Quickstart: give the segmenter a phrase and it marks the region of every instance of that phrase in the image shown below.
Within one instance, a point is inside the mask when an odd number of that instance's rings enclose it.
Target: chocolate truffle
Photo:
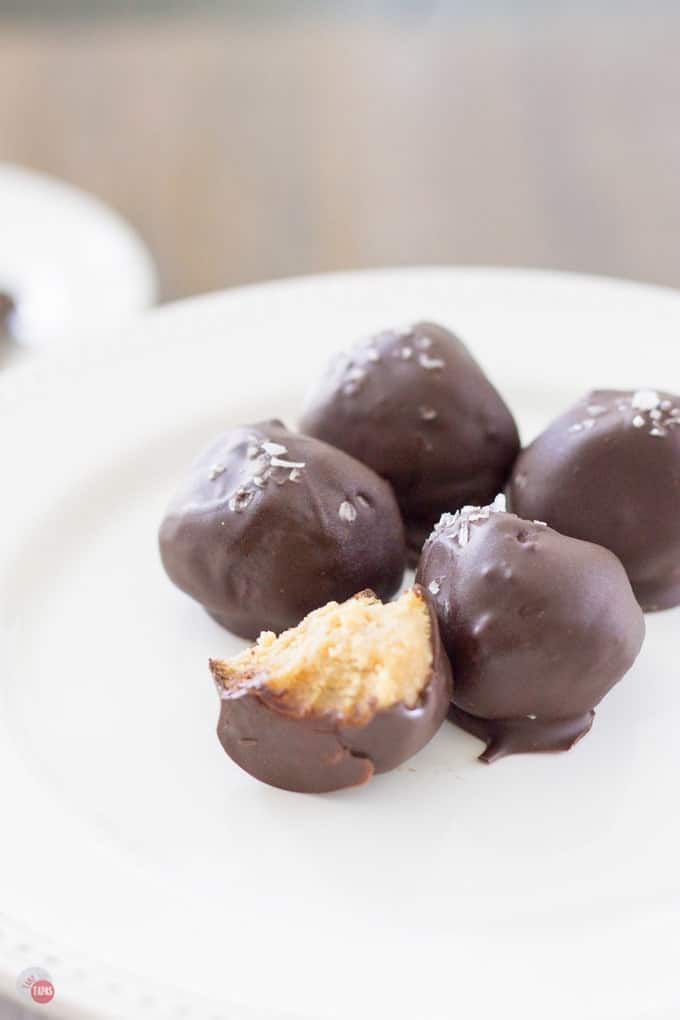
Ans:
[[[504,500],[501,496],[490,507],[466,507],[454,515],[444,514],[424,548],[416,579],[432,594],[439,621],[442,641],[449,654],[456,680],[451,719],[488,744],[481,758],[488,762],[515,752],[567,750],[591,728],[595,706],[633,664],[644,638],[644,619],[620,561],[603,547],[561,535],[539,521],[527,521],[503,511]]]
[[[256,645],[230,660],[209,662],[221,700],[217,734],[227,754],[248,773],[273,786],[297,792],[326,792],[365,783],[376,773],[392,770],[418,751],[432,738],[446,716],[451,696],[451,670],[439,637],[437,621],[424,591],[415,586],[394,602],[383,605],[372,592],[362,592],[343,603],[332,602],[308,615],[297,627],[277,636],[263,632]]]
[[[520,447],[517,429],[511,413],[464,344],[445,328],[425,321],[407,329],[386,331],[359,343],[349,354],[337,356],[309,397],[301,422],[302,430],[344,450],[364,462],[393,485],[406,525],[407,539],[413,562],[440,515],[471,503],[487,503],[503,488]]]
[[[604,545],[615,553],[623,563],[638,601],[646,612],[680,604],[680,397],[666,392],[642,389],[635,391],[595,391],[548,427],[521,455],[511,477],[508,493],[511,508],[523,517],[540,517],[563,534]]]
[[[199,457],[169,509],[160,529],[160,551],[166,571],[177,586],[200,602],[217,621],[236,634],[253,639],[263,629],[279,632],[298,623],[307,613],[332,599],[343,600],[370,586],[382,599],[392,597],[401,583],[404,566],[404,535],[398,507],[388,484],[360,462],[318,440],[289,432],[279,421],[270,421],[234,429],[221,436]]]

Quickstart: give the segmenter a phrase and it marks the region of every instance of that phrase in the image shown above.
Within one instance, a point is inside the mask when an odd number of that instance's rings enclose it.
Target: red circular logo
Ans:
[[[25,969],[17,976],[16,983],[17,991],[25,998],[37,1004],[47,1004],[53,1000],[55,993],[54,986],[50,975],[43,967],[30,967]]]
[[[36,1003],[43,1004],[49,1003],[54,997],[54,987],[51,981],[43,979],[39,979],[34,981],[30,988],[30,993],[32,998]]]

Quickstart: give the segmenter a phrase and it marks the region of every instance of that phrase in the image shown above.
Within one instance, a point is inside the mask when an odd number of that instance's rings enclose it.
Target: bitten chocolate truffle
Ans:
[[[393,596],[402,581],[405,554],[403,528],[396,500],[388,484],[363,464],[318,440],[289,432],[279,421],[270,421],[225,432],[198,458],[160,527],[160,551],[166,571],[177,586],[200,602],[217,621],[238,635],[254,639],[262,630],[280,631],[295,625],[309,612],[333,599],[341,601],[368,586],[384,599]]]
[[[487,503],[503,488],[519,450],[518,432],[511,413],[464,344],[444,327],[424,322],[402,330],[388,330],[358,344],[349,354],[337,356],[309,397],[301,422],[301,430],[340,448],[368,465],[393,485],[406,525],[411,559],[415,562],[422,546],[440,515],[471,503]]]
[[[297,627],[276,637],[273,633],[261,634],[256,645],[228,661],[211,660],[210,665],[221,701],[217,734],[227,754],[248,773],[270,785],[291,791],[321,793],[366,783],[373,774],[392,770],[422,748],[436,733],[447,713],[451,695],[451,670],[439,637],[437,621],[424,590],[415,586],[394,602],[382,605],[372,592],[362,592],[341,604],[334,601],[310,614]]]
[[[603,547],[561,535],[539,521],[527,521],[503,511],[504,499],[500,496],[491,507],[466,507],[454,515],[444,515],[423,550],[416,579],[430,591],[437,612],[442,640],[449,654],[456,681],[451,719],[488,744],[480,759],[490,762],[511,753],[567,750],[591,728],[595,706],[634,663],[644,637],[644,619],[620,561]]]
[[[521,516],[541,518],[564,534],[604,545],[617,555],[625,567],[637,598],[645,611],[664,609],[680,604],[680,397],[664,392],[641,388],[637,391],[595,391],[548,427],[520,456],[510,480],[508,495],[511,508]]]

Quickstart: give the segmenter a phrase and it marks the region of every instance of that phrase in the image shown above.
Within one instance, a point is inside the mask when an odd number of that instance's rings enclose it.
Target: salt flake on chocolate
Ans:
[[[340,505],[338,511],[339,517],[344,521],[350,523],[356,519],[357,513],[356,508],[348,501],[343,501]]]
[[[421,367],[427,370],[434,370],[442,368],[445,366],[445,362],[440,358],[431,357],[431,356],[424,352],[419,355],[418,360]]]
[[[634,393],[631,399],[632,407],[637,410],[650,411],[657,408],[660,402],[660,398],[657,391],[648,389],[640,389]]]

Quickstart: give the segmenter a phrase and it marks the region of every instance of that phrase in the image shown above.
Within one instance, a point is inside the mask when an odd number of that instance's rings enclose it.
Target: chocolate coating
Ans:
[[[302,430],[344,450],[369,465],[392,484],[405,520],[409,549],[416,557],[440,514],[470,503],[488,503],[504,486],[520,446],[517,430],[512,414],[463,343],[445,328],[425,321],[409,329],[386,331],[356,345],[349,354],[337,356],[309,397],[301,422]]]
[[[289,432],[279,421],[272,421],[230,430],[214,442],[193,464],[185,483],[173,501],[160,527],[160,551],[165,570],[176,585],[201,603],[218,622],[238,635],[253,639],[263,630],[281,631],[298,624],[307,613],[332,600],[343,601],[361,589],[372,588],[382,600],[392,597],[402,581],[405,557],[403,527],[397,505],[389,485],[361,463],[315,439]]]
[[[461,728],[482,740],[487,745],[478,759],[488,764],[508,755],[518,753],[556,752],[569,750],[591,729],[595,713],[591,710],[573,718],[551,720],[543,719],[537,727],[537,720],[529,718],[521,719],[489,719],[472,715],[452,704],[449,713],[449,719]]]
[[[509,483],[508,495],[512,509],[522,516],[542,518],[562,533],[606,546],[621,559],[640,604],[647,612],[680,604],[680,397],[662,391],[593,391],[548,427],[519,457]]]
[[[605,548],[561,535],[547,526],[487,507],[470,509],[453,517],[447,514],[424,547],[416,579],[433,593],[443,642],[450,656],[455,677],[453,720],[489,744],[481,759],[490,761],[511,753],[567,749],[591,727],[594,707],[633,664],[644,638],[644,620],[620,561]]]
[[[246,688],[226,696],[213,662],[211,667],[221,699],[217,735],[226,753],[249,774],[270,785],[294,792],[321,793],[364,784],[374,774],[394,769],[425,746],[438,730],[448,711],[452,687],[451,668],[440,638],[437,619],[426,593],[419,589],[430,611],[432,651],[432,668],[418,704],[411,708],[401,704],[377,711],[365,725],[349,727],[330,715],[295,715],[282,711],[280,700],[263,686]]]

